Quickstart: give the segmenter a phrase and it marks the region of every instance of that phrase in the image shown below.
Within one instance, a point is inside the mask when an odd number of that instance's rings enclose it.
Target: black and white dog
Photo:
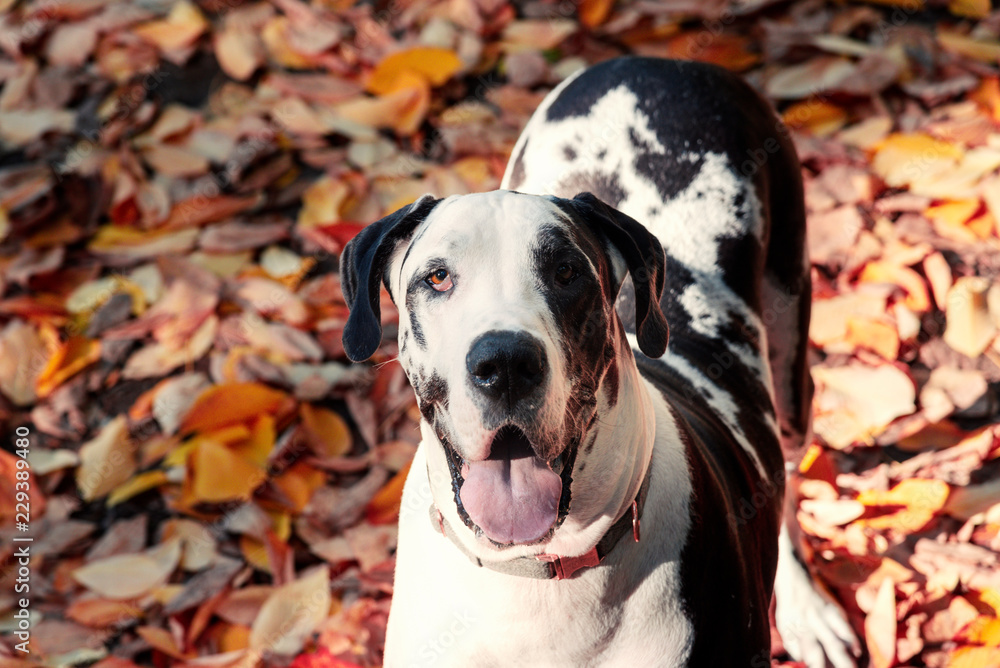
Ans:
[[[560,84],[535,113],[515,148],[500,191],[438,200],[427,196],[364,229],[343,251],[341,273],[350,313],[342,342],[351,360],[366,360],[381,343],[379,292],[383,283],[399,307],[399,357],[419,400],[422,440],[405,487],[400,521],[395,587],[386,640],[386,666],[770,666],[768,612],[778,567],[779,623],[787,646],[813,666],[851,666],[849,626],[811,586],[802,566],[785,554],[791,543],[781,529],[786,459],[794,462],[808,430],[811,390],[806,361],[810,289],[800,168],[786,132],[769,107],[742,80],[714,66],[626,57],[594,66]]]

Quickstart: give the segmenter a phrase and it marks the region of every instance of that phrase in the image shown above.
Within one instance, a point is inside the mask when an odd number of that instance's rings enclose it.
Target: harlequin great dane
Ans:
[[[628,57],[597,65],[565,81],[544,100],[518,141],[500,191],[439,199],[427,196],[366,228],[344,248],[342,286],[351,311],[342,340],[354,361],[370,358],[382,341],[379,294],[383,284],[399,308],[398,357],[418,397],[422,438],[403,492],[394,595],[387,631],[385,666],[770,666],[769,609],[777,566],[779,611],[785,645],[812,665],[850,666],[850,628],[813,588],[783,532],[779,548],[786,458],[794,462],[808,428],[811,387],[805,361],[810,290],[800,169],[789,138],[769,107],[743,81],[721,69],[694,63]]]

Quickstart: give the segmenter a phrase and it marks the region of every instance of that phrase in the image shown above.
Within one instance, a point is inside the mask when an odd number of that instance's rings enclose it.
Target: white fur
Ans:
[[[648,454],[649,440],[630,438],[631,424],[613,419],[611,433],[594,446],[585,471],[593,472],[574,481],[575,488],[603,497],[610,516],[629,501],[631,490],[616,489],[615,482],[644,472],[634,462],[650,462],[651,482],[642,520],[642,539],[638,544],[624,538],[599,568],[587,569],[569,581],[535,580],[503,575],[475,565],[432,527],[427,515],[438,470],[428,459],[441,447],[427,440],[420,445],[403,493],[394,596],[387,634],[385,664],[389,668],[400,666],[532,666],[557,667],[683,665],[692,642],[692,629],[681,608],[679,571],[680,556],[690,524],[691,484],[684,452],[672,415],[657,391],[641,380],[633,367],[622,387],[621,403],[640,407],[638,418],[655,423],[655,450]],[[564,525],[560,532],[581,533],[582,528]],[[629,456],[615,459],[611,455],[620,448]],[[630,596],[618,597],[615,592],[634,589]]]

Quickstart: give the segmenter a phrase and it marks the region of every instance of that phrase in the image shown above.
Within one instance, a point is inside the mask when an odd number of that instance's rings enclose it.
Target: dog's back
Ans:
[[[692,428],[688,455],[695,478],[691,486],[701,498],[703,515],[688,536],[684,558],[684,589],[697,631],[689,665],[723,665],[711,662],[749,659],[769,666],[769,656],[737,657],[733,648],[767,645],[767,618],[783,494],[785,448],[791,460],[807,429],[811,388],[805,362],[810,277],[804,255],[804,209],[799,166],[786,131],[765,102],[738,77],[712,65],[626,57],[598,65],[560,85],[536,111],[515,149],[502,186],[517,191],[571,197],[586,190],[647,226],[662,241],[666,254],[666,284],[661,303],[671,330],[670,347],[662,359],[650,360],[636,350],[636,363]],[[617,308],[629,332],[634,331],[631,285],[625,284]],[[733,631],[732,649],[723,649],[704,625],[710,623]],[[695,598],[731,604],[708,615],[691,603]]]

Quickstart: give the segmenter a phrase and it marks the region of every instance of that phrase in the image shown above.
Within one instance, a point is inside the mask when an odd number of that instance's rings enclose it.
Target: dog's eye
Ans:
[[[578,275],[576,269],[571,265],[567,263],[563,263],[558,266],[555,272],[555,279],[557,283],[564,286],[568,285],[576,279]]]
[[[445,269],[438,269],[438,270],[430,274],[425,278],[425,282],[433,289],[439,292],[446,292],[453,287],[453,282],[449,272]]]

